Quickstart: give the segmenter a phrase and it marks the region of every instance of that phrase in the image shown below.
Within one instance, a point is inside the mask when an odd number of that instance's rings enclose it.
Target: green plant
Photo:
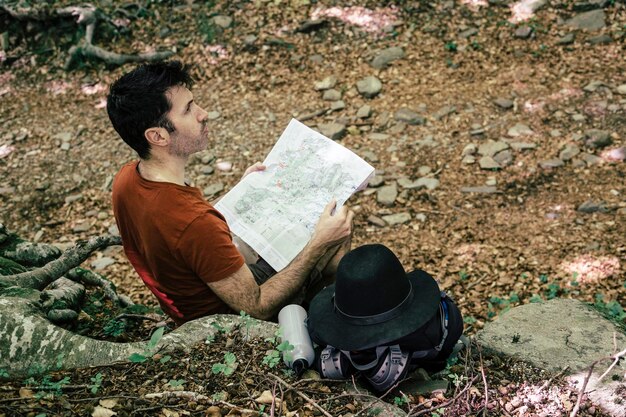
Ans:
[[[232,352],[227,352],[224,356],[224,363],[217,363],[212,366],[212,370],[213,374],[222,374],[226,376],[231,375],[234,371],[236,367],[236,357]]]
[[[168,381],[167,385],[171,386],[172,387],[182,387],[186,382],[186,380],[182,379],[172,379]]]
[[[465,324],[469,324],[469,325],[473,324],[477,322],[476,318],[472,317],[474,316],[463,316],[463,321]]]
[[[616,323],[620,328],[626,328],[626,312],[620,303],[614,300],[607,302],[604,301],[604,296],[598,292],[595,296],[595,301],[593,305],[600,313],[608,319]]]
[[[217,30],[214,24],[210,14],[201,13],[196,15],[196,22],[197,32],[203,36],[205,44],[212,44],[217,34]]]
[[[103,328],[103,333],[108,336],[117,337],[123,334],[126,330],[126,322],[121,320],[112,319],[107,322]]]
[[[143,353],[134,353],[130,355],[129,360],[134,363],[142,363],[146,361],[151,356],[155,353],[157,344],[158,344],[164,333],[165,329],[164,327],[159,327],[152,335],[150,340],[147,344],[145,348]]]
[[[457,44],[453,41],[449,41],[444,45],[444,49],[449,52],[456,52],[457,50]]]
[[[0,378],[8,378],[9,376],[8,372],[3,368],[0,368]]]
[[[278,350],[272,349],[268,350],[266,354],[263,358],[262,363],[269,366],[271,368],[273,368],[277,366],[280,362],[280,353]]]
[[[476,41],[475,40],[471,42],[470,45],[474,50],[479,50],[481,49],[481,45]]]
[[[246,331],[246,335],[245,338],[247,339],[249,338],[249,334],[250,328],[254,325],[255,321],[256,320],[249,315],[244,311],[242,309],[240,312],[240,317],[242,317]]]
[[[62,390],[65,385],[69,384],[70,380],[69,375],[57,381],[53,381],[51,375],[45,375],[39,385],[44,389],[36,393],[35,396],[36,399],[48,398],[62,395]]]
[[[92,394],[96,394],[99,390],[101,387],[103,379],[103,377],[101,373],[97,373],[95,376],[90,378],[92,384],[88,385],[89,388]]]
[[[464,281],[468,279],[469,275],[465,270],[460,270],[458,274],[461,281]]]
[[[538,303],[543,302],[543,298],[540,295],[534,294],[529,300],[530,303]]]
[[[408,403],[408,400],[406,396],[399,397],[397,396],[393,398],[393,401],[396,406],[402,406]]]
[[[542,273],[539,277],[541,283],[545,283],[544,284],[548,282],[548,278],[547,275],[543,274]]]

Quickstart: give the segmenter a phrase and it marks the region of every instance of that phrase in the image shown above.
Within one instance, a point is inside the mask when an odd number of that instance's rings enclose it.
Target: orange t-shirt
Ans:
[[[113,185],[113,209],[127,257],[140,277],[157,298],[163,310],[179,324],[192,319],[212,314],[233,312],[206,284],[223,279],[240,269],[245,261],[232,242],[229,228],[223,216],[203,198],[198,188],[170,183],[149,181],[138,175],[137,161],[126,164],[116,175]]]

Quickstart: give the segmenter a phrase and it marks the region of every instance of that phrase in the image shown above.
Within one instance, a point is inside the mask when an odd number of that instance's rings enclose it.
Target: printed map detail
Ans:
[[[294,119],[293,118],[263,163],[267,167],[265,171],[248,175],[216,204],[216,208],[225,216],[232,232],[247,243],[277,271],[283,269],[306,245],[325,206],[335,197],[339,208],[356,191],[366,186],[375,169],[352,152]]]

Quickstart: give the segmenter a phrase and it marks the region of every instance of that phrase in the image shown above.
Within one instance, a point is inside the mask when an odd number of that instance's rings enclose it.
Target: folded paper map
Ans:
[[[215,206],[225,217],[232,232],[249,245],[278,272],[290,263],[309,241],[324,207],[334,198],[339,208],[356,191],[365,187],[375,169],[351,151],[294,119],[293,118],[264,161],[265,171],[249,174],[219,201]]]

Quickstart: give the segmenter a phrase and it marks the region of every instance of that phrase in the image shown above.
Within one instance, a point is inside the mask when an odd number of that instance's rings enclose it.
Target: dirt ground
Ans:
[[[621,1],[605,8],[606,26],[596,31],[575,30],[562,23],[580,12],[572,2],[554,1],[525,22],[511,24],[512,9],[503,2],[397,2],[351,2],[379,13],[369,26],[360,26],[366,19],[343,21],[339,12],[313,31],[296,31],[315,13],[334,5],[303,1],[209,2],[151,2],[146,7],[147,17],[128,21],[131,34],[107,40],[102,46],[121,52],[176,49],[175,57],[195,66],[195,100],[211,113],[212,136],[207,150],[189,160],[188,177],[200,189],[222,183],[225,189],[208,197],[209,201],[229,191],[250,164],[263,159],[290,120],[321,111],[305,123],[314,128],[324,123],[341,122],[349,129],[339,142],[369,160],[385,183],[354,195],[348,203],[355,212],[353,245],[382,242],[396,252],[407,269],[421,268],[431,273],[462,309],[470,336],[505,308],[560,296],[595,302],[602,309],[626,305],[626,168],[624,164],[626,93],[624,41],[626,10]],[[64,72],[65,49],[58,47],[35,52],[18,39],[0,67],[0,221],[26,239],[67,247],[77,240],[114,231],[109,185],[118,168],[135,157],[110,126],[104,106],[108,84],[131,67],[111,68],[93,62],[71,72]],[[186,364],[185,379],[202,377],[197,368],[205,364],[205,386],[242,384],[241,399],[210,403],[231,415],[244,415],[260,389],[287,389],[261,369],[233,381],[206,372],[212,359],[198,351],[198,358],[175,358],[176,365]],[[72,375],[72,383],[85,393],[46,403],[45,398],[26,409],[11,408],[15,387],[0,399],[0,414],[86,415],[103,394],[90,395],[84,387],[97,370]],[[174,368],[153,364],[104,369],[106,394],[123,392],[139,397],[143,380],[178,380]],[[87,264],[110,257],[114,262],[100,270],[137,303],[156,305],[118,247],[95,254]],[[120,415],[211,415],[206,402],[171,396],[140,404],[120,397],[129,404],[114,410]],[[471,143],[478,147],[492,140],[511,144],[510,161],[499,169],[485,169],[464,159]],[[528,383],[509,375],[496,379],[488,415],[509,414],[510,390]],[[314,83],[335,75],[345,108],[333,112]],[[448,406],[446,415],[467,415],[480,412],[483,389],[471,388],[464,409]],[[368,414],[353,397],[327,402],[332,415]],[[369,65],[379,51],[392,46],[403,47],[404,56],[380,70]],[[363,98],[356,89],[356,82],[370,74],[382,80],[382,92],[373,98]],[[403,177],[412,181],[424,176],[440,180],[436,189],[403,189]],[[425,124],[411,125],[395,120],[395,112],[406,107],[425,117]],[[399,195],[390,206],[377,201],[380,187],[397,184]],[[290,390],[292,409],[318,416],[321,412]],[[410,222],[379,226],[380,217],[408,212]],[[595,146],[589,142],[591,128],[608,133],[611,144]],[[224,30],[210,23],[211,15],[231,16],[233,24]],[[584,152],[569,159],[560,154],[567,145],[575,145]],[[519,137],[509,130],[520,122],[533,132]],[[373,110],[370,118],[356,118],[357,110],[367,103]],[[404,409],[426,401],[445,402],[411,395]],[[562,166],[547,168],[546,161],[561,156]],[[466,187],[489,187],[496,192],[467,192]],[[576,34],[573,43],[557,43],[570,32]],[[524,151],[512,147],[514,142],[534,145]],[[252,357],[268,349],[267,345],[244,355]],[[610,43],[595,42],[599,35],[609,35]],[[495,99],[510,99],[510,107],[496,104]],[[231,170],[221,170],[219,162],[233,163]],[[381,29],[373,24],[393,16]],[[613,315],[624,322],[623,309]],[[112,12],[113,7],[103,2],[103,10]],[[224,352],[218,344],[206,349]],[[305,389],[318,394],[319,385]],[[590,416],[600,411],[584,408]]]

